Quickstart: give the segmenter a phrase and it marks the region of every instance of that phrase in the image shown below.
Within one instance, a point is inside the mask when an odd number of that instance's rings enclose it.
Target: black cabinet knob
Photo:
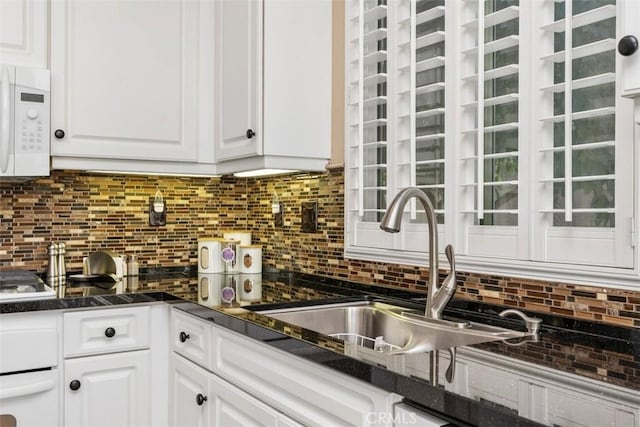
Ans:
[[[251,129],[248,129],[246,132],[246,136],[249,140],[250,139],[254,136],[255,136],[255,132]]]
[[[108,327],[105,331],[105,336],[109,338],[111,338],[115,336],[116,332],[114,328],[110,327]]]
[[[633,54],[638,50],[639,44],[637,37],[630,35],[626,35],[620,39],[617,47],[620,54],[624,56],[629,56]]]
[[[61,139],[65,137],[65,133],[64,130],[60,129],[56,129],[58,130],[55,130],[54,135],[57,139]]]
[[[207,400],[207,397],[199,393],[196,397],[196,402],[198,406],[202,406]]]
[[[180,342],[184,343],[188,339],[190,338],[190,335],[184,332],[180,332],[179,337]]]
[[[70,389],[74,391],[78,390],[80,388],[81,384],[79,380],[72,380],[69,385]]]

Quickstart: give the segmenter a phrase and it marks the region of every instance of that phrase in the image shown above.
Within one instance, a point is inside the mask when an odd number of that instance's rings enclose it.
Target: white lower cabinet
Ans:
[[[202,368],[174,353],[172,353],[170,361],[170,372],[171,372],[169,385],[170,389],[169,425],[176,427],[184,426],[197,427],[204,427],[210,425],[209,405],[204,405],[203,397],[208,397],[210,393],[208,377],[211,374]]]
[[[172,349],[176,354],[172,354],[170,418],[172,426],[192,425],[198,426],[200,422],[215,426],[239,425],[288,426],[300,425],[311,426],[393,426],[393,406],[401,397],[352,378],[325,367],[218,326],[189,316],[195,322],[208,327],[210,331],[209,357],[202,357],[210,371],[187,360],[181,356],[189,357],[186,347],[173,340]],[[202,414],[197,404],[198,394],[208,397],[204,404],[212,407]],[[280,346],[299,346],[300,342],[294,339],[284,339],[275,341]],[[177,318],[184,322],[185,313],[173,309],[172,314],[172,324],[176,323]],[[206,394],[202,380],[203,372],[211,374]],[[292,352],[305,352],[309,358],[314,356],[305,345],[304,348],[291,348]],[[191,325],[190,330],[199,330],[197,326]],[[189,423],[182,420],[194,420]]]
[[[476,400],[486,400],[516,411],[519,415],[547,425],[556,426],[640,427],[640,392],[633,393],[628,389],[623,388],[533,364],[472,348],[460,348],[458,352],[456,363],[456,376],[452,384],[445,384],[446,388],[454,392]]]
[[[232,427],[236,426],[259,427],[300,426],[299,424],[214,374],[198,366],[179,355],[173,353],[171,362],[173,375],[171,386],[173,403],[170,416],[170,426],[180,427],[185,426],[194,427],[205,426]]]
[[[164,304],[108,308],[65,312],[63,316],[63,353],[65,357],[62,390],[64,398],[64,427],[143,427],[147,426],[164,427],[167,423],[166,411],[162,416],[162,409],[151,411],[151,401],[160,408],[166,408],[168,391],[166,375],[168,368],[168,308]],[[150,324],[155,326],[152,332]]]
[[[215,375],[211,375],[209,379],[210,390],[209,401],[212,416],[211,421],[211,426],[219,426],[276,427],[282,425],[280,420],[285,420],[289,422],[283,425],[300,425],[261,402],[234,386]]]
[[[137,351],[69,359],[65,361],[65,427],[97,427],[101,426],[138,427],[151,426],[150,415],[149,387],[150,381],[150,350]]]

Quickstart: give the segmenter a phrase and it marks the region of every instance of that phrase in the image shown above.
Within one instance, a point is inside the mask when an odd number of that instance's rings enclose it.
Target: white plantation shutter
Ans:
[[[540,45],[540,72],[538,76],[541,87],[537,105],[539,121],[535,131],[539,135],[537,159],[542,167],[537,170],[537,216],[536,227],[540,238],[536,240],[534,258],[542,261],[563,262],[602,266],[633,267],[633,249],[631,239],[633,208],[633,152],[632,101],[620,97],[621,83],[615,79],[620,58],[616,51],[616,41],[624,35],[617,30],[620,26],[616,15],[622,6],[614,1],[600,0],[575,0],[566,2],[548,2],[540,9],[539,22],[543,34]]]
[[[394,149],[394,175],[392,195],[409,186],[418,187],[429,196],[437,214],[440,248],[447,239],[445,224],[446,180],[445,155],[447,151],[445,147],[446,136],[450,133],[445,120],[447,99],[446,31],[448,12],[444,0],[400,0],[395,3],[394,17],[396,23],[394,64],[395,74],[394,86],[395,92]],[[426,217],[422,209],[413,199],[405,213],[403,229],[396,242],[396,248],[413,251],[426,251],[427,242]]]
[[[379,224],[388,202],[402,189],[411,186],[419,187],[430,197],[437,212],[440,247],[453,242],[461,267],[471,270],[550,275],[570,271],[590,278],[635,267],[636,255],[632,240],[636,186],[633,167],[633,102],[620,96],[620,57],[616,51],[623,0],[398,0],[347,0],[347,84],[345,254],[355,258],[426,265],[426,231],[424,213],[411,202],[406,209],[402,232],[395,235],[379,231]]]
[[[377,227],[386,207],[387,190],[388,96],[388,25],[388,8],[385,0],[351,0],[346,3],[346,35],[347,47],[346,94],[347,98],[346,119],[346,156],[347,160],[346,179],[346,206],[345,213],[347,217],[346,240],[355,246],[377,248],[388,248],[388,236]]]
[[[458,252],[469,255],[524,259],[528,256],[526,247],[527,215],[527,187],[519,184],[525,175],[528,145],[526,111],[529,100],[526,95],[528,79],[527,56],[529,39],[520,36],[522,21],[520,17],[532,1],[521,5],[516,0],[466,2],[461,12],[461,51],[460,114],[461,122],[458,152],[460,160],[459,198],[462,215],[460,221],[461,238],[459,239]]]

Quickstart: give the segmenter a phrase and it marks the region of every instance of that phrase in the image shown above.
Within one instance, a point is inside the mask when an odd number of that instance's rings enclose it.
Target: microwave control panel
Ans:
[[[50,107],[49,92],[38,88],[21,86],[16,85],[15,92],[15,148],[16,154],[44,154],[48,156],[50,151]]]

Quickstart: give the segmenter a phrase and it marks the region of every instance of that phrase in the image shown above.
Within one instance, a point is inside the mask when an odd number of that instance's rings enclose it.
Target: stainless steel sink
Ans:
[[[506,339],[524,337],[524,333],[483,324],[467,322],[452,322],[441,320],[419,318],[419,313],[402,307],[371,301],[354,302],[262,311],[258,311],[264,315],[301,327],[380,351],[396,354],[416,353]]]

